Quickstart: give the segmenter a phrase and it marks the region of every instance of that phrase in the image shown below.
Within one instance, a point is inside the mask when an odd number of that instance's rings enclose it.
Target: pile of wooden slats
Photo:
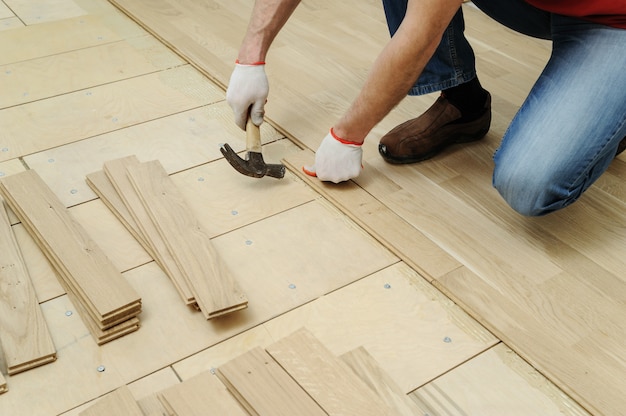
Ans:
[[[216,251],[207,232],[202,226],[180,192],[159,161],[140,162],[134,155],[104,163],[103,170],[87,175],[87,183],[127,228],[169,277],[185,303],[200,309],[207,319],[218,317],[247,307],[247,300],[228,268]]]
[[[176,385],[156,393],[168,415],[179,416],[203,416],[207,414],[238,416],[252,415],[291,416],[357,415],[362,416],[406,415],[411,416],[422,413],[419,408],[390,378],[378,365],[375,359],[362,347],[337,357],[307,330],[303,328],[264,349],[256,347],[217,368],[214,373],[205,371]],[[100,416],[108,413],[84,413],[80,416]],[[136,404],[127,402],[129,415]]]
[[[56,357],[56,351],[34,290],[28,270],[25,264],[10,223],[4,202],[0,197],[0,344],[3,350],[8,374],[12,375],[54,361]]]
[[[0,182],[0,192],[30,234],[37,243],[57,272],[59,280],[79,314],[99,345],[113,340],[138,329],[140,320],[136,317],[141,313],[141,299],[136,292],[79,223],[75,220],[67,209],[33,169],[5,177]]]

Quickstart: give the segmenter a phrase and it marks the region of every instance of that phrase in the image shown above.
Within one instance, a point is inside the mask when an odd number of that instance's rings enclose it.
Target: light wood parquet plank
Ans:
[[[104,171],[98,171],[87,175],[86,180],[89,186],[109,209],[122,223],[125,227],[150,255],[154,258],[156,257],[152,247],[147,241],[134,218]]]
[[[134,155],[123,158],[109,161],[104,163],[104,172],[131,215],[137,227],[137,231],[142,235],[144,240],[149,244],[155,259],[159,265],[167,274],[185,303],[192,306],[197,303],[190,283],[168,248],[165,240],[159,232],[127,174],[127,167],[141,163]]]
[[[371,389],[375,391],[378,397],[391,408],[394,409],[396,415],[412,416],[420,413],[420,409],[399,387],[379,365],[375,359],[374,359],[363,346],[343,354],[340,357]]]
[[[212,414],[235,416],[244,416],[248,414],[215,376],[209,372],[205,371],[179,384],[162,391],[158,393],[159,398],[170,413],[179,416],[203,416],[207,414],[208,408]]]
[[[102,416],[115,414],[129,416],[143,416],[143,412],[135,400],[132,394],[127,386],[122,386],[98,400],[98,401],[87,409],[79,413],[79,416]]]
[[[216,371],[217,376],[250,414],[255,415],[290,416],[296,414],[303,416],[307,415],[320,416],[327,414],[318,405],[270,355],[260,347],[256,347],[238,357],[219,367]]]
[[[56,360],[56,350],[49,332],[47,324],[41,311],[37,297],[19,247],[6,213],[4,201],[0,197],[0,335],[0,344],[3,350],[8,374],[13,375]]]
[[[209,319],[246,308],[248,301],[231,272],[229,267],[217,253],[209,236],[200,224],[178,189],[158,160],[140,164],[127,166],[127,172],[132,184],[173,257],[190,284],[194,297],[205,317]]]
[[[395,414],[345,363],[335,356],[318,340],[307,329],[302,329],[266,348],[268,352],[329,415],[390,415]]]
[[[460,416],[471,415],[497,416],[505,414],[512,416],[539,415],[552,416],[589,416],[590,414],[571,398],[566,395],[556,386],[545,378],[504,344],[500,343],[487,351],[421,387],[408,395],[418,407],[417,414]]]

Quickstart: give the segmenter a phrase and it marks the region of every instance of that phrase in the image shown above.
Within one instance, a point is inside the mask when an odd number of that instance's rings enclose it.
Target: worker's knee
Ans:
[[[504,165],[496,165],[493,177],[493,185],[512,209],[524,216],[541,216],[568,206],[580,196],[580,192],[574,191],[564,185],[557,171],[548,169],[535,169],[529,168],[517,169]]]

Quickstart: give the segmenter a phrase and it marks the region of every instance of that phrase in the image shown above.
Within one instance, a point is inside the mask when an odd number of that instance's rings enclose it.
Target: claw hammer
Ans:
[[[285,166],[281,164],[267,164],[263,161],[260,133],[260,128],[253,123],[250,117],[248,117],[246,127],[246,151],[247,149],[246,159],[243,159],[235,153],[233,149],[226,143],[221,146],[220,151],[228,162],[239,172],[247,176],[258,178],[266,176],[277,178],[283,178],[285,174]]]

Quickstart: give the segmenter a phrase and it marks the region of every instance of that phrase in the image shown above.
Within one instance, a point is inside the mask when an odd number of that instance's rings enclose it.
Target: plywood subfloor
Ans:
[[[582,201],[564,212],[539,220],[525,220],[511,213],[490,188],[491,153],[549,52],[546,43],[527,40],[498,26],[467,5],[468,35],[476,48],[481,79],[494,97],[494,124],[486,140],[415,166],[399,168],[383,164],[376,152],[377,139],[395,124],[426,109],[434,97],[408,98],[373,131],[365,148],[366,169],[358,181],[336,186],[321,185],[289,172],[284,180],[246,178],[237,173],[222,159],[219,148],[225,141],[241,152],[246,138],[234,124],[222,88],[227,82],[252,3],[241,1],[116,1],[136,19],[135,23],[106,0],[2,0],[0,8],[0,79],[3,95],[0,107],[0,177],[34,168],[143,298],[140,330],[100,347],[94,343],[42,253],[13,215],[13,227],[58,353],[57,362],[7,378],[8,392],[0,395],[0,414],[77,415],[105,394],[127,384],[146,415],[162,412],[156,393],[210,370],[255,347],[266,347],[305,326],[337,357],[362,346],[425,414],[534,414],[551,415],[622,414],[624,315],[623,247],[625,163],[620,158]],[[380,4],[377,0],[340,2],[304,1],[277,41],[267,61],[273,91],[261,131],[266,161],[287,160],[294,168],[311,159],[321,137],[356,94],[369,65],[388,37]],[[249,299],[249,308],[213,322],[185,305],[167,277],[86,184],[85,175],[102,169],[103,162],[132,154],[142,161],[159,160],[181,191]]]

